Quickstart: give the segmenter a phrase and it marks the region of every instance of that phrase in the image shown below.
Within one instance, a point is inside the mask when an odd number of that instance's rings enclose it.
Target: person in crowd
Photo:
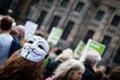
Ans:
[[[65,61],[73,58],[73,51],[72,50],[68,48],[68,49],[63,50],[63,52],[59,55],[57,57],[54,61],[50,62],[48,66],[47,65],[46,70],[44,74],[44,79],[50,77],[52,75],[53,75],[54,70],[63,62]]]
[[[120,66],[116,66],[118,67],[113,68],[109,76],[109,80],[120,80]]]
[[[24,39],[25,33],[25,27],[22,25],[18,25],[15,27],[13,28],[19,32],[18,38],[20,42],[21,46],[23,46],[26,41],[25,37]]]
[[[85,58],[84,65],[86,70],[84,74],[83,73],[83,77],[82,80],[95,80],[96,78],[94,69],[93,69],[96,64],[101,60],[101,56],[99,55],[97,51],[93,50],[89,50],[88,52],[87,50],[87,54]]]
[[[105,76],[104,72],[98,70],[98,71],[95,72],[96,78],[96,80],[104,80]]]
[[[56,47],[52,47],[50,51],[49,56],[50,61],[53,61],[58,55],[62,53],[63,50],[60,48]]]
[[[61,53],[62,53],[62,49],[55,47],[57,48],[54,47],[55,50],[51,51],[50,49],[49,54],[46,60],[45,61],[45,65],[44,71],[45,73],[46,69],[51,62],[54,61],[55,58]]]
[[[82,76],[83,72],[84,74],[85,69],[84,65],[77,60],[75,59],[72,59],[68,60],[64,62],[61,64],[59,65],[61,66],[58,66],[53,75],[51,79],[52,80],[81,80]],[[45,80],[50,80],[50,78],[49,78]]]
[[[11,46],[9,52],[9,56],[7,57],[10,57],[13,53],[21,48],[21,45],[18,39],[19,32],[16,30],[12,28],[10,32],[10,36],[11,34],[13,38]]]
[[[34,35],[37,35],[42,37],[45,38],[45,34],[41,31],[35,31]]]
[[[12,28],[12,24],[14,20],[12,20],[14,19],[8,16],[3,16],[0,22],[0,27],[1,31],[0,38],[0,65],[2,65],[8,57],[9,53],[9,52],[13,38],[10,34],[9,34]]]
[[[47,53],[48,55],[49,47],[49,46],[46,40],[43,38],[39,36],[34,36],[24,44],[23,48],[17,51],[9,58],[7,60],[1,67],[0,65],[0,80],[42,80],[42,72],[44,65],[44,58],[45,60]]]
[[[98,65],[95,70],[96,71],[101,71],[105,73],[106,71],[106,67],[102,65]]]
[[[19,31],[12,28],[10,32],[10,33],[13,37],[18,38],[19,34]]]
[[[25,34],[25,27],[22,25],[18,25],[14,28],[19,31],[19,35],[18,38],[20,39],[24,38]]]
[[[96,76],[96,80],[108,80],[108,76],[107,75],[105,72],[106,72],[106,67],[103,65],[98,65],[95,70]],[[100,76],[101,76],[101,77],[100,78]]]
[[[105,70],[106,77],[107,78],[103,80],[110,80],[108,79],[110,74],[110,73],[112,69],[112,67],[108,65],[107,67],[106,65],[106,72]]]

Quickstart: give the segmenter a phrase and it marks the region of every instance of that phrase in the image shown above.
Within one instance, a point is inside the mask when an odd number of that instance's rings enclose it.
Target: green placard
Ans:
[[[86,44],[82,41],[80,41],[75,50],[75,54],[76,56],[80,56],[83,49],[84,49],[85,45]]]
[[[55,45],[58,43],[58,42],[63,32],[63,30],[59,28],[55,27],[53,27],[51,32],[50,33],[50,34],[47,40],[48,42],[52,42],[54,46]]]
[[[88,44],[89,42],[88,49],[89,50],[93,49],[96,50],[101,56],[105,48],[105,45],[102,44],[94,40],[89,39]]]

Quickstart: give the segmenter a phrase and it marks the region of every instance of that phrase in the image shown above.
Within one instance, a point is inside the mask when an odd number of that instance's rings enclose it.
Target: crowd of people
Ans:
[[[3,16],[0,21],[0,80],[119,80],[120,78],[120,66],[118,66],[114,68],[110,68],[110,70],[107,74],[107,67],[103,65],[98,65],[98,64],[102,57],[98,54],[98,52],[94,50],[90,50],[85,53],[87,54],[86,56],[83,62],[79,60],[74,57],[74,52],[73,50],[69,48],[65,49],[58,48],[54,46],[49,42],[45,39],[45,34],[39,31],[36,31],[34,35],[28,40],[27,41],[24,37],[25,31],[25,27],[22,25],[13,26],[14,19],[9,16]]]

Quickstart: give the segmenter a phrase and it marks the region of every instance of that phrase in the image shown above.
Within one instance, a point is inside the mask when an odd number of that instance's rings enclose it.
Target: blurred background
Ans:
[[[80,40],[83,40],[86,44],[89,38],[97,41],[107,46],[102,56],[101,64],[103,64],[109,66],[116,66],[120,65],[120,0],[0,0],[0,16],[4,15],[8,15],[13,17],[15,20],[17,25],[18,24],[22,24],[24,25],[27,20],[29,20],[33,22],[38,24],[38,30],[42,31],[48,36],[51,31],[53,27],[58,27],[62,29],[63,31],[63,33],[57,45],[56,46],[61,48],[64,49],[69,47],[74,50],[78,44]]]

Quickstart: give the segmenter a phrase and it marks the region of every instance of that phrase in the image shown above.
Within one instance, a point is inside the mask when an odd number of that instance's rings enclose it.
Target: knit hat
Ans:
[[[34,62],[38,62],[42,60],[43,58],[44,60],[44,58],[47,54],[49,50],[49,46],[46,40],[43,38],[39,36],[34,36],[28,40],[29,41],[25,43],[20,54],[20,55],[26,59],[27,59]]]

